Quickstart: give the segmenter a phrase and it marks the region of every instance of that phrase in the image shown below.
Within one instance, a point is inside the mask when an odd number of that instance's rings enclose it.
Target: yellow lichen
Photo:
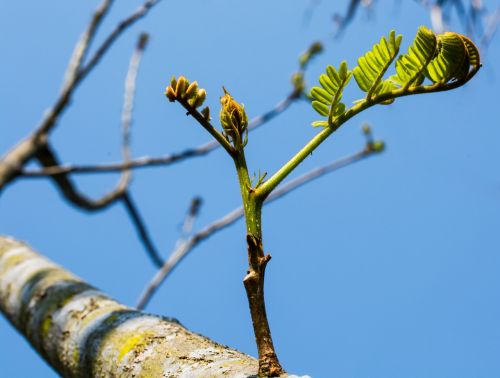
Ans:
[[[52,317],[53,316],[49,315],[42,321],[41,326],[40,328],[42,337],[46,338],[50,330],[50,328],[52,324]]]
[[[75,344],[73,351],[72,357],[73,359],[73,363],[75,367],[78,366],[79,362],[79,351],[77,346]]]
[[[126,334],[121,336],[116,340],[114,342],[119,345],[119,351],[118,360],[119,362],[131,351],[135,349],[139,352],[148,344],[151,338],[155,334],[151,331],[144,331],[146,332],[135,334],[136,333]]]
[[[2,269],[0,270],[0,274],[2,274],[25,260],[26,260],[26,255],[22,254],[16,254],[14,255],[9,257],[4,261],[2,263]]]

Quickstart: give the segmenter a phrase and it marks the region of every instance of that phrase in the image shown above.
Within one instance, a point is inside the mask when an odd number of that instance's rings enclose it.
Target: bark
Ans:
[[[276,354],[267,317],[264,296],[264,287],[265,269],[271,257],[270,255],[265,255],[261,240],[257,239],[250,235],[247,236],[249,263],[249,269],[246,276],[243,281],[247,294],[259,356],[259,375],[263,375],[273,377],[278,377],[286,373],[280,364]]]
[[[0,310],[12,324],[53,368],[62,376],[70,377],[254,377],[258,369],[257,360],[233,349],[216,343],[200,335],[190,332],[173,319],[147,314],[118,303],[72,274],[39,255],[25,244],[6,237],[0,237]]]

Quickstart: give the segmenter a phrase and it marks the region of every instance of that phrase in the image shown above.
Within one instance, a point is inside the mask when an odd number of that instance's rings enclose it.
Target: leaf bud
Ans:
[[[185,94],[187,99],[189,99],[195,96],[197,96],[196,95],[198,91],[198,83],[195,81],[191,83],[186,90]]]
[[[177,81],[176,90],[175,88],[176,96],[179,98],[183,98],[186,89],[189,84],[184,76],[180,76]]]
[[[176,96],[174,90],[170,86],[166,88],[165,94],[166,96],[170,102],[174,102],[176,98]]]
[[[248,118],[243,105],[236,102],[226,89],[223,88],[225,95],[221,97],[220,101],[222,106],[220,113],[220,122],[226,134],[232,138],[234,142],[241,143],[241,136],[247,131],[248,123]]]

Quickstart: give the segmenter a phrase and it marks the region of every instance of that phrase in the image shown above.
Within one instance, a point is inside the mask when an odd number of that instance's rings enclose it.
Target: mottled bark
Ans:
[[[39,255],[23,243],[4,237],[0,237],[0,310],[50,365],[61,375],[67,377],[253,377],[258,371],[258,360],[237,351],[216,343],[200,335],[190,332],[173,319],[146,314],[118,303],[72,274]]]

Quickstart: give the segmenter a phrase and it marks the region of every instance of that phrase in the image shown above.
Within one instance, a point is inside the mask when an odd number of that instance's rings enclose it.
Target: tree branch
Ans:
[[[57,265],[42,257],[24,244],[5,237],[0,237],[0,310],[7,318],[59,375],[67,377],[120,377],[143,376],[155,377],[170,376],[236,376],[247,377],[256,375],[258,365],[255,359],[233,349],[223,346],[184,328],[176,320],[142,313],[117,302]]]
[[[121,199],[130,218],[138,234],[140,240],[145,248],[148,255],[155,266],[159,268],[163,266],[164,261],[154,243],[134,201],[133,202],[131,195],[127,189],[122,195]]]
[[[130,180],[130,171],[124,171],[118,182],[116,188],[99,199],[94,200],[79,192],[70,177],[66,175],[59,175],[51,177],[54,183],[66,200],[67,200],[72,204],[84,210],[91,211],[103,210],[111,205],[122,197],[126,190]],[[42,147],[38,147],[36,154],[37,160],[44,166],[52,166],[58,164],[58,160],[54,152],[48,144],[46,144]]]

